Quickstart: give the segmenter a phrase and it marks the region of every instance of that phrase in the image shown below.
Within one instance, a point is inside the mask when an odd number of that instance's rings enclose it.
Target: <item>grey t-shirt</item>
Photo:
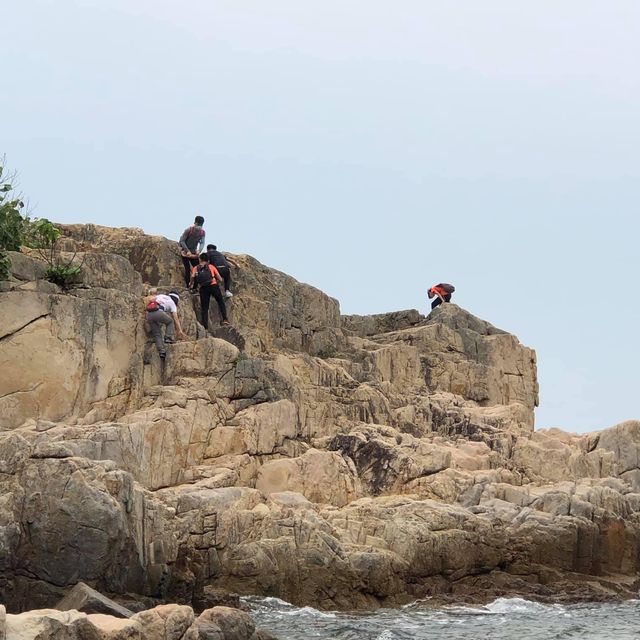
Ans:
[[[184,230],[184,231],[180,238],[179,243],[182,249],[191,253],[198,254],[201,252],[205,244],[205,230],[201,227],[197,225],[192,225]]]

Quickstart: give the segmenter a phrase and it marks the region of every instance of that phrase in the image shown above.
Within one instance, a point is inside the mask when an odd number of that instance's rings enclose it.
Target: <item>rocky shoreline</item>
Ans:
[[[0,640],[7,640],[275,640],[274,636],[264,631],[257,630],[250,616],[244,612],[223,607],[208,609],[196,617],[190,606],[171,604],[154,607],[126,618],[98,613],[86,613],[75,610],[63,611],[52,609],[35,610],[17,614],[8,614],[0,604]]]
[[[164,367],[145,333],[142,295],[181,283],[181,267],[174,243],[136,230],[76,225],[64,226],[66,248],[85,256],[81,281],[67,293],[43,279],[43,265],[31,254],[13,254],[13,278],[0,295],[0,370],[12,373],[3,378],[0,404],[0,597],[10,614],[53,607],[80,580],[113,596],[130,594],[150,604],[173,603],[207,611],[205,594],[212,590],[267,596],[322,609],[363,609],[431,598],[435,603],[488,601],[498,595],[521,595],[532,599],[581,601],[637,596],[640,552],[640,422],[632,421],[592,434],[577,435],[555,430],[534,430],[534,411],[538,401],[535,353],[512,336],[454,305],[443,305],[426,317],[413,310],[370,316],[341,316],[338,301],[246,256],[237,256],[236,294],[229,305],[232,325],[206,333],[197,322],[195,301],[185,291],[180,309],[189,340],[170,347]],[[212,309],[210,327],[219,324]]]

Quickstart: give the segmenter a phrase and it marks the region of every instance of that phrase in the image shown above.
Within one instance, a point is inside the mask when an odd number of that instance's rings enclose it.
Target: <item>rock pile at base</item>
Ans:
[[[0,604],[0,639],[5,640],[277,640],[265,631],[257,630],[249,614],[232,608],[218,607],[207,609],[197,617],[189,606],[171,604],[157,606],[126,618],[97,613],[87,614],[76,610],[60,611],[53,609],[34,610],[19,614],[7,614]]]
[[[181,286],[181,265],[174,243],[133,229],[65,226],[66,248],[85,255],[81,282],[67,293],[42,279],[43,267],[32,255],[15,254],[11,289],[0,294],[0,539],[0,598],[11,612],[53,607],[78,580],[111,595],[133,595],[150,603],[176,602],[206,607],[206,593],[214,589],[269,596],[322,608],[391,606],[427,596],[463,600],[517,593],[536,597],[603,598],[627,596],[636,588],[640,553],[640,422],[628,422],[591,435],[533,430],[538,395],[535,354],[518,340],[450,303],[424,317],[414,310],[367,317],[340,315],[338,301],[246,256],[237,256],[235,296],[229,303],[232,326],[206,334],[196,319],[196,301],[185,290],[180,308],[190,340],[170,347],[164,367],[145,333],[142,294]],[[210,327],[219,320],[212,309]]]

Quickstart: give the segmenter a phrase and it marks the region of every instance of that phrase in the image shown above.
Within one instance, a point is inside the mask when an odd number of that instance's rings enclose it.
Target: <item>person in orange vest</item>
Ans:
[[[218,305],[222,319],[222,325],[228,325],[226,306],[219,285],[222,280],[222,278],[215,266],[209,263],[209,256],[205,253],[201,253],[199,257],[199,264],[193,268],[190,280],[190,288],[198,287],[200,296],[201,308],[201,324],[208,330],[208,315],[211,295],[214,297]]]
[[[429,300],[435,298],[431,305],[431,309],[434,309],[443,303],[451,301],[451,297],[456,288],[452,285],[447,283],[439,283],[439,284],[432,286],[427,292]]]

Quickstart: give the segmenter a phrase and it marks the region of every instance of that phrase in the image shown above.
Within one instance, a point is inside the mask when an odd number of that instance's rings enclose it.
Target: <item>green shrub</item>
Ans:
[[[9,279],[11,270],[11,262],[7,251],[19,251],[23,245],[36,249],[39,256],[47,265],[46,277],[50,281],[66,289],[76,282],[81,271],[82,264],[76,264],[76,253],[63,258],[59,242],[62,234],[61,230],[45,218],[30,220],[29,216],[23,213],[24,203],[15,193],[12,183],[15,176],[6,176],[5,159],[0,157],[0,281]]]
[[[65,289],[78,281],[78,277],[81,272],[82,265],[75,263],[76,257],[75,251],[70,257],[63,257],[60,248],[59,241],[62,234],[59,228],[43,217],[31,222],[29,232],[29,243],[38,253],[48,266],[46,273],[47,279]]]
[[[11,261],[6,252],[11,251],[19,251],[28,233],[29,223],[28,216],[22,214],[24,204],[20,198],[16,196],[12,184],[12,176],[5,176],[4,159],[0,158],[0,280],[6,280],[10,277]]]
[[[318,351],[317,357],[321,359],[329,359],[337,357],[338,353],[334,346],[328,346]]]
[[[81,270],[81,266],[77,265],[73,266],[57,265],[59,266],[48,267],[46,271],[47,280],[60,286],[65,289],[71,285],[77,283]]]

